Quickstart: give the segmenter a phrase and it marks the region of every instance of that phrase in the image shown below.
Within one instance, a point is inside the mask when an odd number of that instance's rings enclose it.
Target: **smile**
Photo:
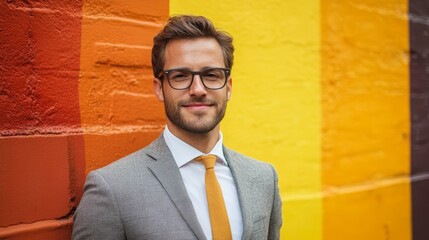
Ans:
[[[201,110],[206,109],[213,106],[212,104],[208,103],[190,103],[188,104],[184,104],[183,107],[184,107],[191,110]]]

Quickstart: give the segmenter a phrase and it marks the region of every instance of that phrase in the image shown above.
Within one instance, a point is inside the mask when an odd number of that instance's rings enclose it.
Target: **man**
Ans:
[[[167,120],[167,125],[161,136],[148,146],[105,167],[89,173],[85,186],[85,192],[74,218],[73,239],[149,239],[153,240],[166,239],[217,239],[221,240],[234,239],[279,239],[279,231],[282,223],[281,216],[281,201],[279,195],[276,172],[271,165],[251,159],[223,146],[219,125],[225,113],[227,102],[231,98],[232,80],[230,74],[233,61],[233,50],[232,39],[227,33],[217,31],[209,20],[200,16],[176,16],[170,18],[163,30],[154,39],[154,46],[152,52],[152,61],[155,78],[153,84],[156,97],[164,103]]]

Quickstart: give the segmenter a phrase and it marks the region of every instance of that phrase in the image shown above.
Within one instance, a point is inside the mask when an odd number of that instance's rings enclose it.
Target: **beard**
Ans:
[[[207,133],[214,129],[218,125],[225,115],[227,103],[226,99],[222,99],[220,102],[216,103],[216,102],[207,100],[206,97],[195,97],[188,101],[182,100],[177,102],[176,104],[172,101],[168,101],[168,99],[165,99],[164,103],[166,115],[169,120],[176,126],[190,133],[198,134],[202,134]],[[211,104],[215,111],[214,116],[210,116],[212,110],[208,113],[204,112],[198,112],[194,113],[192,117],[186,118],[181,111],[182,106],[194,102]]]

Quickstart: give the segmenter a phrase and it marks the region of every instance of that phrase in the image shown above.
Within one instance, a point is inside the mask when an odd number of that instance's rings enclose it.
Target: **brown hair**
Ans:
[[[167,23],[161,31],[154,38],[154,45],[152,49],[152,64],[154,75],[157,79],[162,71],[165,63],[164,54],[166,46],[170,40],[179,39],[184,39],[205,38],[203,37],[213,38],[218,42],[221,47],[226,68],[231,68],[233,64],[233,57],[234,47],[232,43],[233,40],[231,36],[226,32],[216,30],[212,22],[208,19],[202,16],[183,15],[171,16]]]

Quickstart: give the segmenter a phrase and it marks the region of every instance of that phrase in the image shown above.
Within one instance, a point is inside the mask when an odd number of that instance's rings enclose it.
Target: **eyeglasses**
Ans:
[[[195,75],[199,75],[203,84],[206,89],[217,90],[223,88],[226,84],[227,80],[230,75],[230,68],[208,68],[201,71],[192,71],[188,69],[181,68],[179,69],[171,69],[162,71],[164,74],[160,76],[161,80],[165,75],[169,84],[173,89],[179,90],[183,90],[189,88],[192,84]]]

